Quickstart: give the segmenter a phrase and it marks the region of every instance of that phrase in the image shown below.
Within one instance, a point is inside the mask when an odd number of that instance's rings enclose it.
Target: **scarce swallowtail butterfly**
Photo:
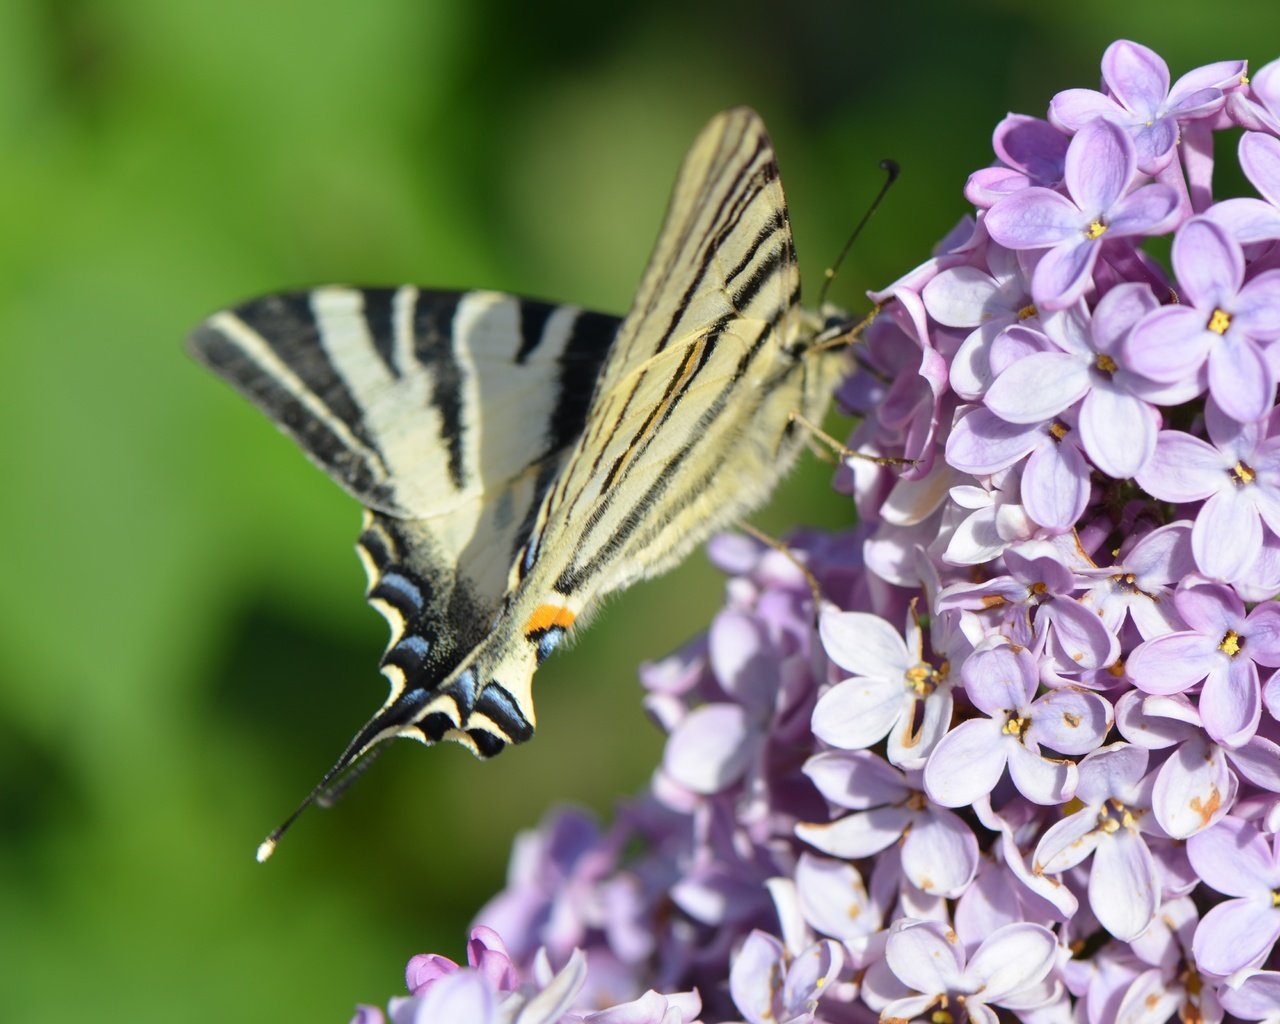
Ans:
[[[534,735],[534,670],[604,595],[673,567],[711,534],[761,506],[807,439],[792,414],[819,421],[841,372],[844,320],[827,323],[799,306],[800,285],[788,215],[772,145],[757,113],[736,108],[716,116],[696,139],[681,167],[661,233],[629,313],[623,318],[491,292],[331,286],[261,298],[211,316],[189,338],[194,355],[237,387],[366,509],[357,549],[369,577],[368,600],[390,623],[391,639],[381,662],[391,693],[302,805],[258,850],[262,861],[297,814],[383,741],[400,735],[429,744],[453,739],[484,759]]]

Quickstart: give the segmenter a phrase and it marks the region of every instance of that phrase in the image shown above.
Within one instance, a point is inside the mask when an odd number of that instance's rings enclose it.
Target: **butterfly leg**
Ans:
[[[791,422],[807,430],[811,439],[824,445],[832,453],[840,458],[851,458],[869,461],[881,466],[914,466],[918,460],[885,456],[874,456],[848,448],[798,411],[793,411],[789,418]]]

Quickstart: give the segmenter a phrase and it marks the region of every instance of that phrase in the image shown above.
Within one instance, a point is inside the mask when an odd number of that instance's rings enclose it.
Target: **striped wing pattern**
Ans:
[[[418,695],[438,688],[463,656],[486,636],[506,597],[508,572],[531,527],[539,503],[580,434],[588,403],[619,322],[616,318],[490,292],[427,292],[408,285],[394,290],[332,287],[257,299],[211,317],[191,335],[193,353],[241,390],[368,510],[357,548],[369,577],[368,599],[390,622],[392,635],[382,666],[393,687],[378,730],[412,714],[407,683]]]
[[[305,804],[380,741],[398,734],[429,742],[456,739],[484,757],[533,735],[533,672],[589,607],[606,593],[671,567],[709,534],[761,505],[799,448],[789,424],[792,412],[820,417],[840,366],[839,356],[812,349],[818,320],[799,308],[799,280],[787,211],[771,144],[756,113],[738,108],[716,116],[700,134],[683,163],[661,233],[630,312],[624,320],[493,294],[335,288],[264,298],[210,318],[191,339],[196,355],[236,385],[368,509],[358,548],[370,577],[369,599],[392,623],[392,638],[382,666],[393,687],[387,702],[354,739]]]

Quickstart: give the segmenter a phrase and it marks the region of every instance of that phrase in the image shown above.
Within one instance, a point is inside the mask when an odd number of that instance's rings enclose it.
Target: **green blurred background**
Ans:
[[[891,154],[905,166],[901,183],[851,258],[832,296],[847,304],[920,260],[963,210],[960,189],[969,171],[988,162],[990,130],[1007,109],[1040,114],[1055,89],[1096,83],[1101,50],[1122,35],[1154,45],[1178,73],[1199,62],[1245,56],[1258,67],[1280,48],[1280,9],[1272,3],[1214,5],[1140,2],[1119,4],[654,2],[642,5],[396,2],[0,0],[0,551],[0,1018],[6,1021],[346,1020],[356,1000],[379,1002],[402,990],[403,961],[417,950],[460,954],[468,918],[501,884],[512,836],[560,801],[599,808],[644,784],[661,742],[641,712],[634,668],[706,626],[723,585],[700,554],[675,575],[617,599],[570,655],[554,658],[539,675],[539,739],[484,766],[459,749],[398,744],[334,810],[305,817],[269,866],[253,863],[254,845],[313,783],[385,692],[375,668],[386,627],[362,602],[363,575],[352,552],[359,511],[244,402],[184,356],[182,337],[207,312],[262,291],[329,281],[493,287],[623,312],[641,270],[682,151],[714,110],[745,102],[763,112],[779,152],[809,294],[879,182],[878,157]],[[829,471],[810,462],[758,522],[774,532],[802,522],[846,524],[848,504],[828,491]]]

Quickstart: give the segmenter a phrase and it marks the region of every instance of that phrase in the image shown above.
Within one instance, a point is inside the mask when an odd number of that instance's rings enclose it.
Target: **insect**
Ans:
[[[772,146],[758,114],[741,107],[719,114],[699,133],[679,172],[663,227],[630,311],[624,319],[492,292],[331,286],[261,298],[209,317],[189,338],[192,353],[246,395],[366,509],[357,549],[369,577],[368,601],[389,620],[391,635],[381,666],[391,693],[296,812],[258,848],[263,861],[297,815],[385,740],[401,735],[429,744],[451,739],[484,759],[534,735],[532,682],[536,668],[603,596],[674,566],[709,536],[762,505],[807,438],[794,419],[820,420],[843,365],[840,339],[851,332],[846,320],[827,322],[799,306],[800,285],[789,221]]]

